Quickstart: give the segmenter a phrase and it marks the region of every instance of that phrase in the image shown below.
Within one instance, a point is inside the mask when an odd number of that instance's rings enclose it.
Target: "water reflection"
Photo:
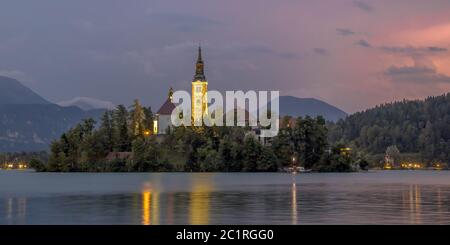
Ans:
[[[144,225],[167,224],[450,224],[450,171],[433,176],[433,180],[439,178],[439,183],[416,181],[430,173],[418,173],[413,182],[408,182],[409,172],[403,172],[393,176],[386,175],[336,175],[319,174],[315,175],[261,174],[152,174],[146,175],[132,174],[120,176],[102,175],[65,175],[58,182],[50,181],[48,186],[40,186],[41,189],[31,192],[28,185],[25,192],[1,187],[7,183],[0,178],[0,224],[140,224]],[[83,183],[96,180],[95,191],[79,191],[79,183]],[[64,190],[48,193],[44,192],[55,186]],[[22,182],[9,179],[7,182],[19,187]],[[122,179],[120,185],[109,187],[118,178]],[[47,175],[34,174],[33,177],[40,178]],[[116,189],[128,185],[127,189]],[[356,176],[360,181],[350,178]],[[82,181],[78,178],[88,178]]]
[[[192,180],[192,189],[190,195],[190,205],[189,212],[190,224],[197,225],[210,224],[210,212],[211,198],[211,194],[213,190],[213,179],[214,175],[208,174],[203,174],[200,178],[196,178]]]
[[[291,193],[292,197],[292,224],[297,224],[298,217],[297,212],[297,186],[295,176],[296,176],[294,173],[293,178],[292,189]]]
[[[10,197],[6,199],[6,203],[5,218],[8,224],[21,224],[26,223],[27,200],[27,199],[23,197],[18,198],[14,198]]]
[[[142,224],[145,225],[150,225],[151,223],[151,192],[149,191],[144,191],[142,194]]]
[[[160,193],[156,191],[152,191],[151,189],[147,189],[142,192],[142,222],[140,222],[144,225],[158,225],[159,223],[160,202],[159,197],[160,197]]]
[[[403,209],[406,210],[408,214],[409,212],[409,220],[411,224],[418,224],[422,223],[421,218],[421,210],[422,212],[421,206],[422,202],[421,195],[421,187],[418,185],[408,185],[407,190],[403,191],[402,197]]]

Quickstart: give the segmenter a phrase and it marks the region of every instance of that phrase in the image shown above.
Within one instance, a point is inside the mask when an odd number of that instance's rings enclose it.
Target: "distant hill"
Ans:
[[[334,143],[339,141],[352,142],[356,146],[370,153],[377,154],[383,154],[389,146],[396,145],[401,153],[420,153],[421,160],[426,161],[441,161],[446,163],[450,163],[450,94],[446,94],[441,96],[429,97],[424,100],[406,100],[382,105],[360,112],[351,115],[331,127],[330,134],[330,138]]]
[[[299,98],[291,96],[280,96],[280,115],[283,116],[287,115],[296,117],[301,116],[303,117],[307,115],[314,117],[319,116],[323,116],[326,120],[331,121],[336,121],[346,117],[347,113],[336,107],[320,100],[312,98]]]
[[[98,119],[105,110],[96,110],[84,111],[76,107],[63,107],[53,104],[45,104],[23,105],[0,105],[0,152],[32,151],[47,150],[51,141],[58,138],[67,130],[83,120],[90,117]]]
[[[8,77],[0,76],[0,105],[7,104],[51,104],[47,100],[43,98],[27,87],[26,87],[16,80]]]
[[[104,109],[111,110],[115,108],[115,105],[111,102],[92,98],[84,97],[77,97],[70,100],[58,102],[57,104],[64,107],[75,106],[80,108],[86,111],[94,109]]]
[[[0,76],[0,152],[36,151],[41,150],[47,150],[50,142],[55,139],[59,138],[61,134],[78,123],[82,120],[91,117],[97,120],[104,111],[100,109],[85,111],[77,107],[62,107],[51,103],[20,83],[19,81],[11,78]]]

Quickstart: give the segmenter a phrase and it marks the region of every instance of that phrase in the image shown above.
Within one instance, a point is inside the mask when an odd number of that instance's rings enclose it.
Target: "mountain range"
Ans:
[[[49,145],[53,140],[58,138],[63,133],[78,123],[83,119],[91,117],[98,120],[104,111],[115,108],[113,103],[96,99],[83,97],[78,97],[71,100],[60,102],[56,104],[50,102],[16,80],[11,78],[0,76],[0,152],[8,152],[31,151],[47,150]],[[323,115],[327,120],[334,121],[347,116],[345,112],[331,105],[319,100],[310,98],[298,98],[291,96],[280,96],[280,115],[303,116],[308,115],[312,116]]]
[[[0,76],[0,152],[36,151],[43,150],[47,150],[51,141],[59,137],[64,132],[75,125],[83,119],[91,117],[96,119],[100,117],[104,110],[100,109],[85,111],[75,106],[64,107],[51,103],[20,83],[19,81],[11,78]]]

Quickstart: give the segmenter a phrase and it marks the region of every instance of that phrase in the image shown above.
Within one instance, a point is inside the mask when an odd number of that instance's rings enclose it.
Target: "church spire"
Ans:
[[[198,52],[198,56],[197,63],[203,63],[202,56],[202,52],[200,44],[199,43]]]
[[[201,47],[199,44],[198,51],[198,56],[196,66],[196,70],[194,78],[194,81],[198,81],[198,80],[202,81],[206,81],[206,78],[204,74],[204,63],[202,57],[202,52]]]

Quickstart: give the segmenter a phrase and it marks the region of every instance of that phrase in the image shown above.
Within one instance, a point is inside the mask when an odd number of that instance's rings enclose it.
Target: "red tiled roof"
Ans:
[[[170,100],[169,98],[168,98],[158,111],[157,114],[162,115],[171,115],[173,111],[176,107]]]

